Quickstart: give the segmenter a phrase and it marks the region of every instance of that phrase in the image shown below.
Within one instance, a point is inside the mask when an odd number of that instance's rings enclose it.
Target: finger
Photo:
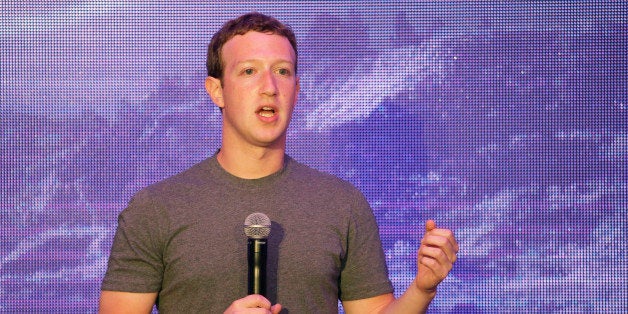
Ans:
[[[426,232],[429,232],[435,229],[436,229],[436,224],[434,220],[429,219],[429,220],[426,221],[426,225],[425,226]]]
[[[451,256],[441,249],[436,247],[422,246],[419,251],[420,256],[423,257],[431,258],[437,261],[440,265],[444,266],[448,271],[452,267],[455,260],[455,254],[453,260]]]
[[[438,228],[433,230],[429,233],[429,236],[437,236],[442,237],[447,239],[456,254],[459,250],[459,245],[452,231],[448,229]]]
[[[435,235],[440,235],[448,238],[452,244],[452,245],[455,249],[456,254],[459,250],[459,246],[457,242],[453,233],[451,230],[441,228],[437,229],[437,226],[435,221],[431,219],[428,219],[425,224],[425,233],[432,233],[430,232],[436,230]]]
[[[241,299],[242,303],[241,305],[245,307],[246,308],[260,308],[268,310],[272,309],[271,308],[271,302],[263,296],[258,294],[253,294]]]
[[[447,259],[453,263],[457,260],[457,250],[447,237],[442,236],[438,235],[434,235],[426,235],[421,242],[420,250],[424,248],[424,247],[436,249],[446,255]]]
[[[276,304],[270,307],[272,308],[270,309],[273,314],[279,314],[281,312],[282,308],[281,304]]]
[[[447,255],[440,249],[427,246],[423,246],[420,253],[422,256],[420,260],[421,264],[428,266],[431,270],[441,278],[445,278],[449,272],[453,267],[453,263]]]
[[[435,277],[439,278],[439,282],[445,279],[452,267],[450,263],[446,263],[445,265],[441,264],[438,260],[430,256],[423,256],[419,261],[421,265],[426,267],[433,273]]]

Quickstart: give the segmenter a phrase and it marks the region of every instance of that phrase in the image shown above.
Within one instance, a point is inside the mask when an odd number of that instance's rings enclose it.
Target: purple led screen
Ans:
[[[287,1],[211,3],[207,1],[3,1],[0,5],[0,151],[0,312],[95,312],[118,214],[138,189],[180,171],[216,152],[220,141],[220,113],[204,92],[205,51],[212,34],[228,19],[253,10],[270,14],[292,26],[298,37],[301,92],[289,133],[288,151],[295,159],[350,181],[366,194],[378,220],[391,276],[397,293],[403,292],[416,273],[415,254],[426,218],[454,231],[461,246],[458,261],[430,307],[432,313],[506,312],[627,312],[628,114],[628,9],[620,2],[594,1],[474,3],[427,3],[375,1]]]

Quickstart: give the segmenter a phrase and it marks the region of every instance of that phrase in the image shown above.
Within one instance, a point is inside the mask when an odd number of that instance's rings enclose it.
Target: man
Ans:
[[[451,231],[444,229],[429,230],[424,235],[418,253],[416,279],[399,299],[394,298],[374,217],[364,197],[349,183],[301,164],[286,155],[286,133],[299,93],[296,40],[291,30],[273,18],[257,13],[250,13],[226,23],[212,39],[208,51],[206,89],[214,103],[221,109],[223,122],[221,148],[214,156],[181,173],[140,191],[120,215],[107,272],[103,281],[100,308],[101,313],[148,313],[156,303],[160,312],[211,313],[337,313],[337,301],[341,300],[346,313],[423,313],[435,295],[437,285],[446,277],[456,259],[458,245]],[[246,251],[242,225],[245,217],[252,212],[265,212],[272,220],[272,230],[268,242],[268,297],[246,294]]]

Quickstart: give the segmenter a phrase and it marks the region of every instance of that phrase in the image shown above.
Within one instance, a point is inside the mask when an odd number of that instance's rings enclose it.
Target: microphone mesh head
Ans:
[[[264,239],[268,237],[270,233],[271,229],[271,221],[268,216],[262,213],[252,213],[246,217],[244,225],[244,231],[247,237],[253,239]]]

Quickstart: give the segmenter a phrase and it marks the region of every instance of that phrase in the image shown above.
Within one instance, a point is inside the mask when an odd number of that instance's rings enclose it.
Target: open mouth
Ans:
[[[265,106],[258,110],[258,114],[261,116],[266,117],[271,117],[275,115],[275,109],[271,107]]]

